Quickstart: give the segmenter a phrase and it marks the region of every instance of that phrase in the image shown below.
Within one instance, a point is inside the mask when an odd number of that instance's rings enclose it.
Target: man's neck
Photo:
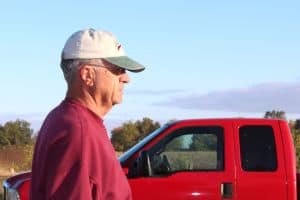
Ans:
[[[101,118],[105,118],[104,117],[106,114],[111,108],[102,104],[100,101],[92,97],[91,95],[84,93],[81,94],[72,92],[73,91],[68,91],[66,95],[66,97],[79,101],[82,105],[86,107],[94,113]]]

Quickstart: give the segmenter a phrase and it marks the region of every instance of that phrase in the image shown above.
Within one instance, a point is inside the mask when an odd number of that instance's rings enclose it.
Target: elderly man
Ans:
[[[32,200],[62,199],[76,199],[127,200],[132,199],[129,185],[114,152],[102,120],[106,113],[116,104],[121,103],[124,84],[129,83],[129,77],[126,71],[139,72],[145,70],[143,66],[126,56],[122,47],[111,33],[90,29],[75,32],[67,41],[62,53],[61,67],[68,86],[66,97],[61,103],[48,114],[40,130],[35,148],[32,170],[32,179],[30,195]]]

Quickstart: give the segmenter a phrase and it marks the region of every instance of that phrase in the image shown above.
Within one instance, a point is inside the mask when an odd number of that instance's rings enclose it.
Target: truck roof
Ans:
[[[287,121],[282,119],[258,118],[248,118],[238,117],[235,117],[231,118],[207,118],[191,119],[175,120],[168,123],[166,124],[171,125],[172,125],[176,124],[181,123],[206,122],[221,122],[219,121],[228,122],[250,122],[248,123],[255,122],[261,122],[274,121],[278,121],[287,122]]]

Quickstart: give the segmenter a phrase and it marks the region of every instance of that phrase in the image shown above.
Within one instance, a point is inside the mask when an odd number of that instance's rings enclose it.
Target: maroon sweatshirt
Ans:
[[[39,133],[35,149],[32,170],[32,178],[30,196],[31,200],[46,200],[50,199],[65,200],[69,199],[72,200],[80,199],[85,200],[131,200],[131,193],[129,185],[111,144],[102,120],[96,115],[78,102],[67,97],[60,105],[50,112],[43,124]]]

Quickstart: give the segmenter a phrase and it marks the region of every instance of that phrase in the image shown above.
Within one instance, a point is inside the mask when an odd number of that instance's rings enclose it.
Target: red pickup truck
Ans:
[[[258,119],[234,118],[230,119],[202,119],[177,121],[163,126],[152,133],[118,158],[127,176],[131,187],[134,200],[219,200],[223,199],[242,200],[297,200],[297,178],[294,145],[287,122],[282,120]],[[30,172],[9,178],[4,182],[5,200],[19,199],[24,200],[28,199],[30,183]]]

